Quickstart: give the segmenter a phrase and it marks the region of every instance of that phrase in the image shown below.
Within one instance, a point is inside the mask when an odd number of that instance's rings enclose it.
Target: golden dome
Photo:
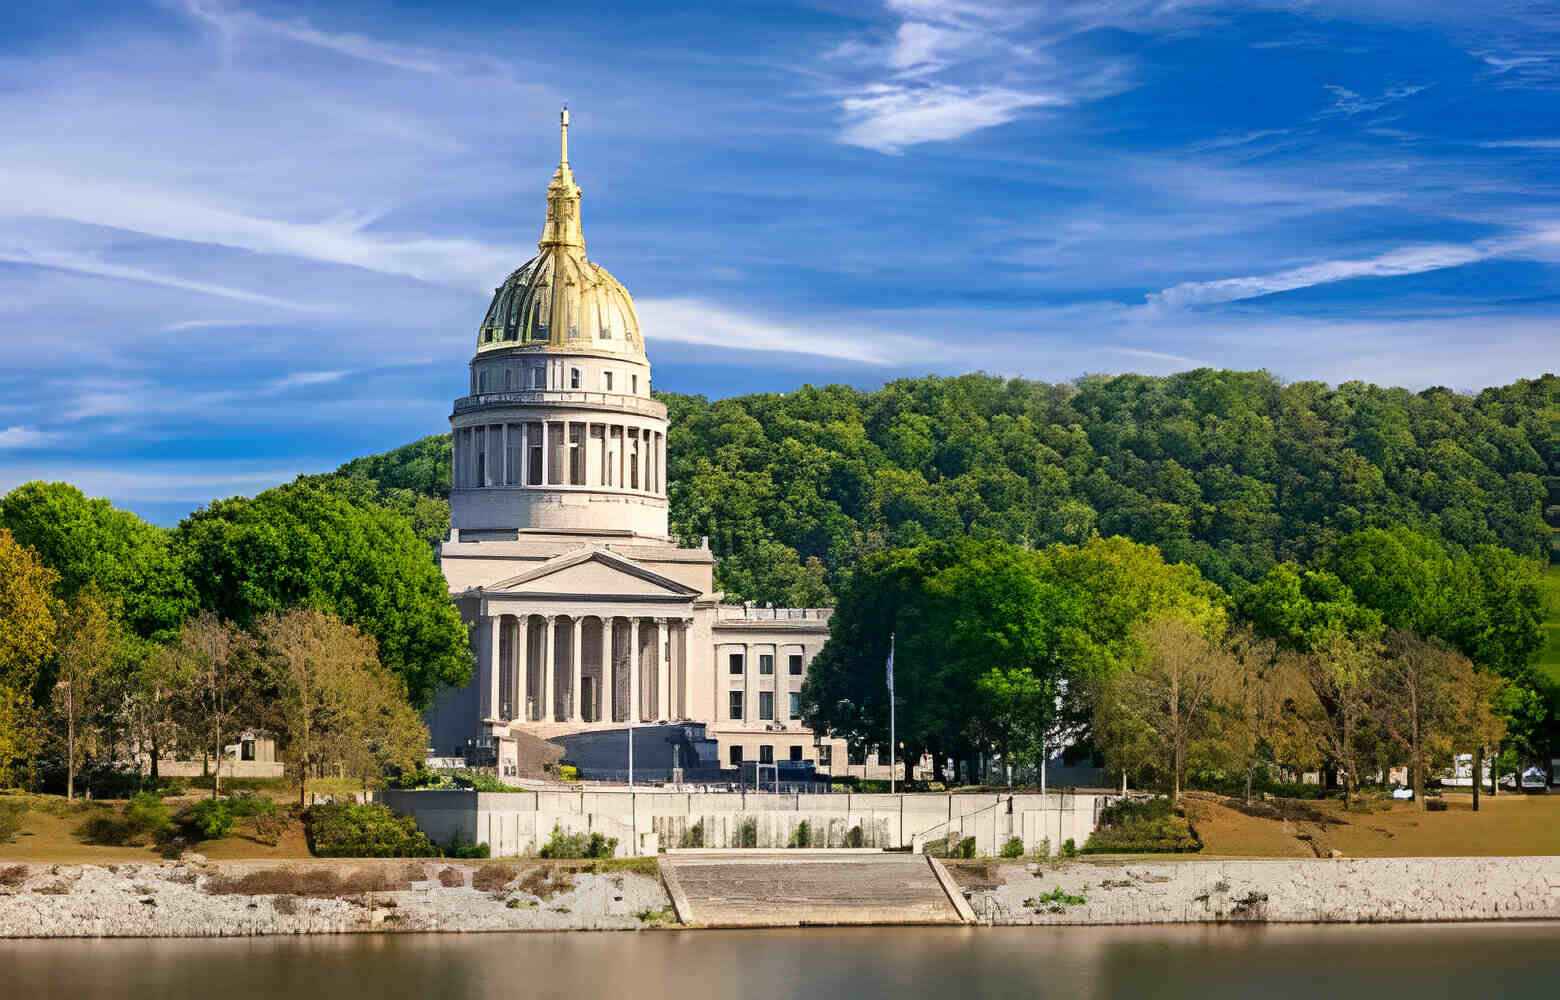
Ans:
[[[566,107],[561,116],[561,162],[549,185],[547,213],[538,254],[511,274],[497,289],[479,329],[477,353],[507,348],[527,348],[602,351],[643,360],[645,354],[638,318],[628,291],[605,269],[587,259],[580,223],[581,191],[575,183],[567,158],[568,113]]]

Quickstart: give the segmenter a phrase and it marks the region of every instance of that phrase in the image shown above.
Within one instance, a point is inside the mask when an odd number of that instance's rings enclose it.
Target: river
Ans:
[[[1560,981],[1560,924],[1385,925],[1042,928],[902,928],[445,935],[353,935],[283,938],[0,941],[0,996],[22,998],[136,998],[140,1000],[351,1000],[356,997],[515,998],[533,997],[629,1000],[727,998],[949,998],[955,1000],[994,997],[1252,998],[1296,997],[1356,1000],[1554,996]]]

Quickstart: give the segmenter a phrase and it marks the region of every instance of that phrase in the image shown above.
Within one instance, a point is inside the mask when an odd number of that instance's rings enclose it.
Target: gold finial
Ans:
[[[560,115],[560,162],[564,164],[568,163],[568,140],[569,112],[565,102]]]

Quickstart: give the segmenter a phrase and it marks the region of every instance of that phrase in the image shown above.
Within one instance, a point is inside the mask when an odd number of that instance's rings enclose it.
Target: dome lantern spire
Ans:
[[[560,113],[560,163],[548,187],[546,219],[541,240],[538,245],[541,249],[558,246],[576,247],[583,250],[584,244],[580,220],[581,191],[575,183],[568,161],[568,137],[569,115],[566,104]]]

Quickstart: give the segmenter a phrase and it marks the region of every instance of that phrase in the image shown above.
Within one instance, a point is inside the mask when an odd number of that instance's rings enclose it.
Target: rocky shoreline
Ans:
[[[400,932],[454,932],[645,929],[677,924],[672,900],[657,873],[582,862],[405,860],[258,862],[189,861],[77,865],[0,862],[0,938],[137,937],[195,937]],[[1291,860],[1172,860],[1148,862],[952,862],[948,868],[979,923],[1002,925],[1063,925],[1266,922],[1346,923],[1511,920],[1560,920],[1560,857]]]

